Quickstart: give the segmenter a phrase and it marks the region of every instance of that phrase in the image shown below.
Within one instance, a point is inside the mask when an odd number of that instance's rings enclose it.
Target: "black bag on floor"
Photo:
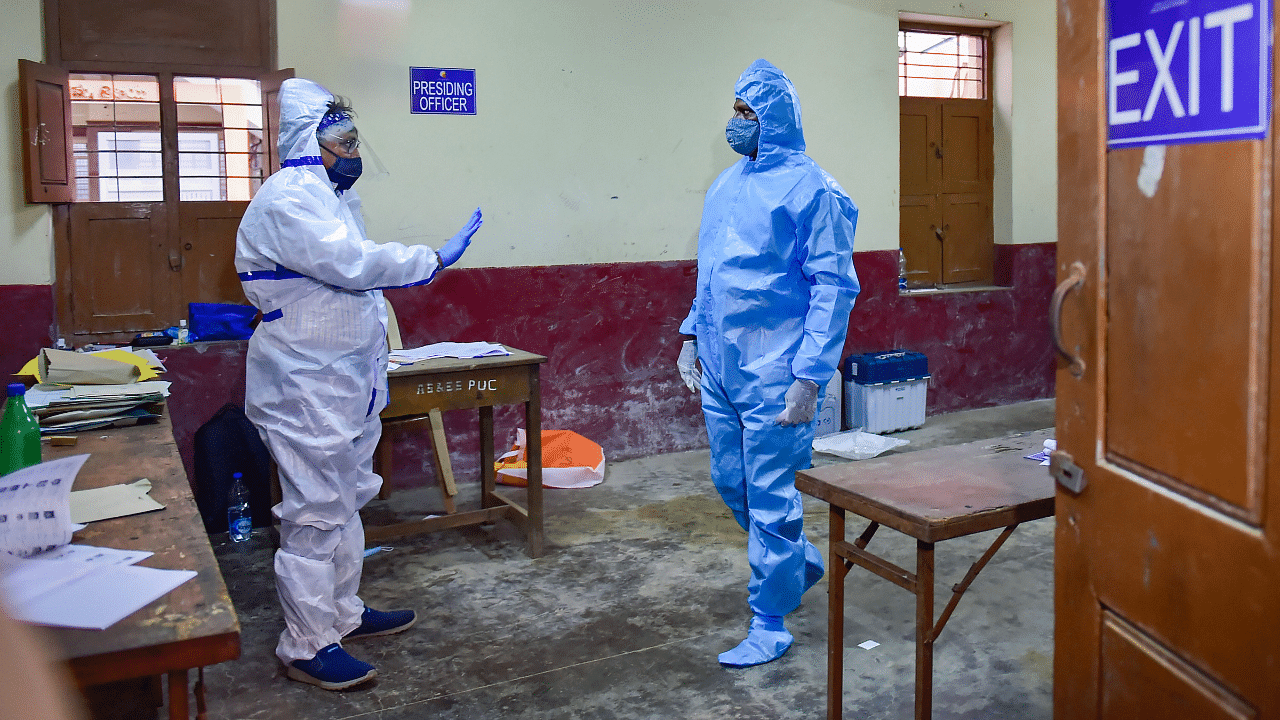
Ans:
[[[234,472],[241,472],[250,496],[250,509],[253,527],[264,527],[272,524],[270,479],[271,457],[256,429],[247,418],[242,407],[228,403],[217,411],[212,418],[197,430],[194,437],[194,461],[196,480],[195,499],[208,534],[228,532],[227,500]]]

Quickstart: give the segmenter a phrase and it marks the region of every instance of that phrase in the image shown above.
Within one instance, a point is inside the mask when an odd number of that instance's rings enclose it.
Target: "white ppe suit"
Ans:
[[[247,298],[264,314],[249,343],[246,371],[246,414],[257,428],[278,466],[283,501],[272,509],[280,521],[280,547],[275,556],[277,587],[286,624],[275,653],[286,666],[296,660],[308,660],[358,626],[364,607],[357,593],[363,563],[364,535],[358,510],[378,493],[382,480],[372,469],[372,457],[382,430],[378,414],[386,405],[386,313],[380,288],[428,283],[439,269],[438,257],[431,247],[373,243],[366,237],[358,195],[350,189],[338,194],[323,165],[315,132],[333,94],[311,81],[290,78],[281,85],[279,147],[283,167],[264,182],[245,213],[238,231],[235,264]]]

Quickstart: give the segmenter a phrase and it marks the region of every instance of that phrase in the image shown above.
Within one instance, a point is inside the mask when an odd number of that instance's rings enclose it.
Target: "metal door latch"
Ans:
[[[1083,469],[1075,464],[1071,455],[1061,450],[1054,450],[1050,456],[1050,472],[1057,482],[1073,494],[1079,494],[1085,488],[1087,483]]]

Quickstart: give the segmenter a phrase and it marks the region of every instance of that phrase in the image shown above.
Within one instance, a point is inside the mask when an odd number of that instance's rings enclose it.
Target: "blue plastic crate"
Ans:
[[[842,363],[841,371],[844,381],[865,385],[899,382],[920,379],[929,377],[927,357],[923,354],[901,349],[868,353],[851,356]]]

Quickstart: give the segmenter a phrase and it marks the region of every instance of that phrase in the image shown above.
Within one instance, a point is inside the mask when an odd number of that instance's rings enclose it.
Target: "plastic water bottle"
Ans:
[[[233,481],[228,496],[228,520],[229,534],[232,541],[237,542],[243,542],[249,538],[252,527],[252,520],[249,505],[249,494],[240,472],[234,472]]]
[[[3,418],[0,418],[0,476],[17,470],[40,463],[42,459],[39,426],[27,405],[25,399],[26,386],[21,383],[12,383],[7,386],[7,395]]]
[[[899,270],[898,287],[900,292],[907,291],[907,271],[904,251],[900,248],[899,253],[898,266]]]

